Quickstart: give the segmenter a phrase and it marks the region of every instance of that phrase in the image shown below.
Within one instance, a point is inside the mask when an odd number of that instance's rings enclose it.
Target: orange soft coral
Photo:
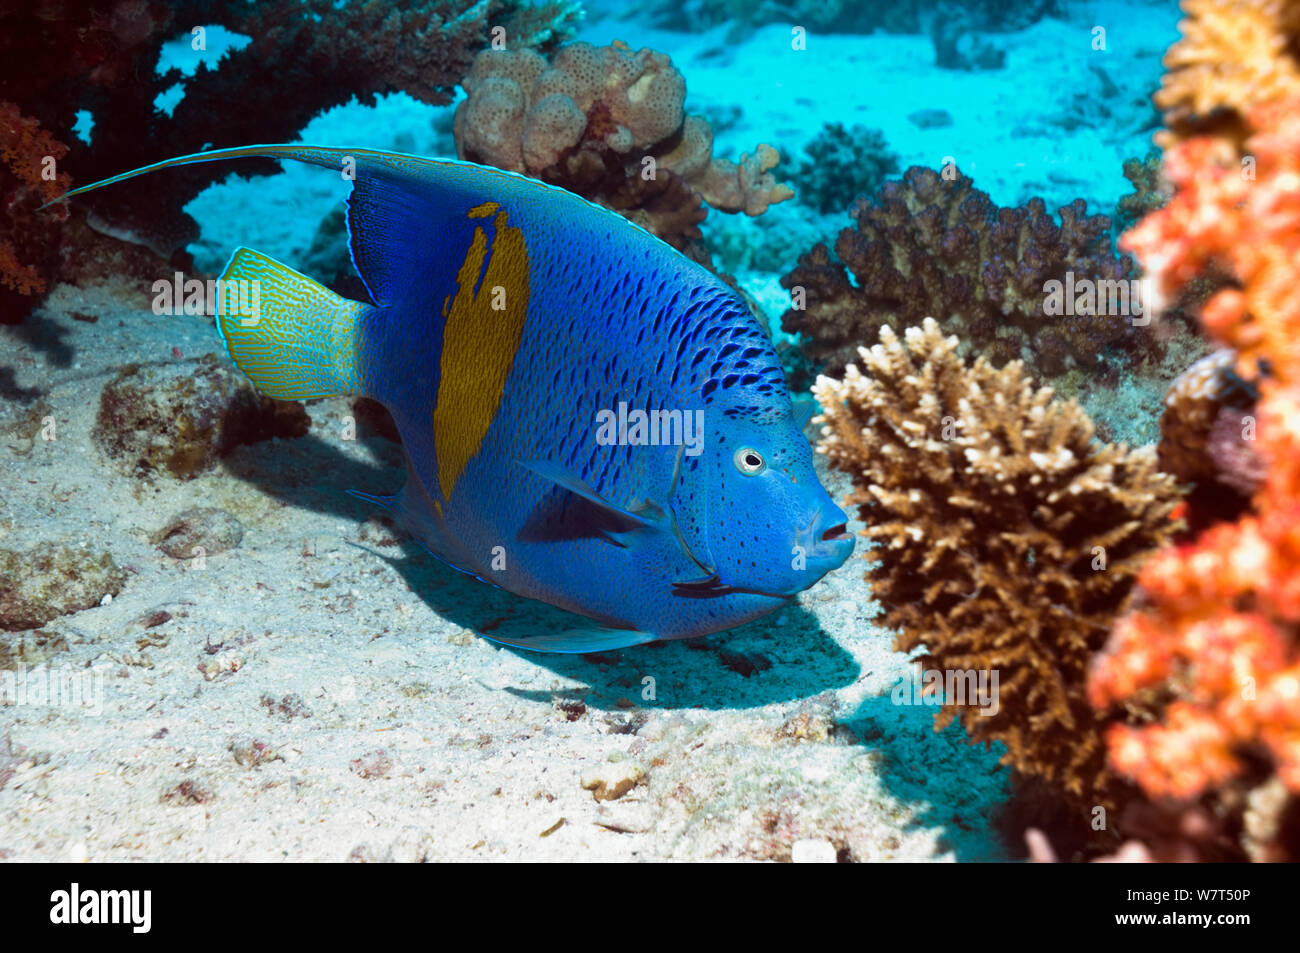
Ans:
[[[1165,170],[1178,191],[1177,201],[1140,222],[1124,239],[1124,246],[1138,254],[1165,299],[1197,275],[1217,266],[1233,274],[1243,287],[1219,291],[1206,305],[1201,318],[1207,332],[1238,350],[1249,370],[1261,355],[1277,364],[1273,376],[1300,375],[1300,310],[1296,303],[1294,284],[1300,267],[1300,97],[1257,108],[1251,117],[1254,130],[1241,163],[1224,160],[1220,143],[1208,138],[1192,139],[1165,154]]]
[[[1246,119],[1259,105],[1300,95],[1300,4],[1294,0],[1183,0],[1182,7],[1188,17],[1179,24],[1184,37],[1170,48],[1164,60],[1167,70],[1154,103],[1164,111],[1166,129],[1156,134],[1157,143],[1166,149],[1191,136],[1213,134],[1224,149],[1236,147],[1248,132]]]
[[[1165,167],[1177,190],[1173,200],[1125,235],[1122,244],[1138,255],[1166,297],[1209,268],[1232,275],[1238,287],[1218,291],[1205,306],[1201,321],[1210,336],[1238,351],[1238,367],[1247,374],[1263,369],[1257,413],[1257,450],[1267,464],[1267,476],[1252,500],[1253,512],[1235,523],[1216,526],[1188,545],[1164,552],[1151,559],[1139,576],[1146,607],[1122,620],[1090,673],[1089,696],[1094,706],[1166,704],[1161,722],[1116,726],[1107,734],[1111,765],[1153,795],[1190,799],[1234,781],[1257,784],[1259,765],[1269,763],[1292,794],[1300,794],[1300,299],[1294,290],[1300,278],[1300,96],[1253,108],[1243,164],[1225,159],[1221,141],[1201,137],[1178,144],[1165,155]]]

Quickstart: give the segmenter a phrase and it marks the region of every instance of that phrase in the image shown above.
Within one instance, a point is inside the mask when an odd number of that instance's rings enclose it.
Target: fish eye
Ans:
[[[744,475],[752,476],[762,472],[767,467],[764,458],[758,451],[750,447],[742,447],[736,451],[733,460],[738,470]]]

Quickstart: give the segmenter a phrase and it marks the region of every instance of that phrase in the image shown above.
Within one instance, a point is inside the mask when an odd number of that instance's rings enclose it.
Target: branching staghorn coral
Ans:
[[[926,647],[920,661],[926,669],[998,671],[1000,698],[996,714],[981,715],[977,704],[944,708],[935,719],[940,728],[958,714],[972,739],[1005,743],[1007,763],[1079,804],[1111,804],[1117,787],[1105,764],[1099,721],[1084,695],[1085,673],[1147,554],[1170,538],[1177,495],[1173,479],[1156,470],[1153,450],[1093,444],[1093,424],[1077,403],[1056,401],[1050,388],[1036,389],[1019,361],[998,370],[981,357],[968,367],[959,355],[956,336],[944,337],[934,319],[905,331],[905,345],[889,327],[881,327],[879,345],[859,351],[862,370],[850,364],[842,381],[820,377],[813,391],[823,408],[821,452],[852,477],[866,537],[881,544],[869,556],[881,561],[866,574],[885,609],[884,624],[902,630],[894,645],[900,652]]]
[[[459,156],[555,183],[616,210],[699,260],[707,260],[698,225],[706,215],[702,203],[723,211],[757,215],[794,194],[788,187],[777,183],[770,170],[778,163],[777,151],[764,144],[735,162],[712,157],[713,131],[702,117],[684,114],[685,80],[665,54],[616,42],[604,48],[577,42],[559,49],[551,61],[531,50],[488,50],[479,54],[463,84],[469,96],[457,109],[454,129]]]
[[[1154,337],[1133,329],[1127,317],[1099,304],[1097,315],[1048,314],[1046,282],[1085,279],[1101,289],[1100,282],[1125,282],[1134,277],[1131,260],[1113,255],[1108,241],[1109,219],[1100,215],[1088,217],[1081,200],[1061,209],[1059,226],[1038,198],[1017,209],[999,208],[963,174],[946,175],[921,167],[911,167],[900,181],[887,182],[876,197],[860,199],[851,211],[857,227],[842,230],[835,243],[836,262],[824,244],[816,245],[780,283],[788,289],[804,288],[805,310],[787,310],[781,319],[785,330],[803,334],[808,355],[834,375],[855,357],[857,341],[872,340],[882,326],[909,326],[930,315],[973,350],[999,364],[1026,356],[1036,374],[1058,375],[1074,364],[1094,368],[1099,357],[1111,351],[1139,355],[1155,345]]]
[[[1208,136],[1184,140],[1165,154],[1165,165],[1176,192],[1169,205],[1142,220],[1123,240],[1145,262],[1166,298],[1209,268],[1227,272],[1237,285],[1218,291],[1203,308],[1202,325],[1214,340],[1237,351],[1236,371],[1247,377],[1266,371],[1258,385],[1256,451],[1267,468],[1249,512],[1236,522],[1213,526],[1190,544],[1158,554],[1141,572],[1142,605],[1119,622],[1089,681],[1090,700],[1100,711],[1153,698],[1161,702],[1155,724],[1112,727],[1107,738],[1111,764],[1153,797],[1209,801],[1255,821],[1242,820],[1246,851],[1258,860],[1300,856],[1296,817],[1300,815],[1300,336],[1300,186],[1300,98],[1257,105],[1246,117],[1248,132],[1242,151],[1255,159],[1254,177],[1243,176],[1238,156],[1225,153],[1223,139]],[[1280,785],[1285,796],[1263,799],[1260,792]],[[1271,821],[1261,815],[1264,800],[1270,804]]]

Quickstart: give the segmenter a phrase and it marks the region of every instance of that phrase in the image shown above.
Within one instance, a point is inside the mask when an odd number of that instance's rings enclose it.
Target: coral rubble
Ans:
[[[834,375],[853,359],[858,341],[874,339],[881,326],[909,326],[931,316],[972,350],[998,364],[1025,357],[1036,374],[1057,376],[1072,366],[1094,367],[1107,352],[1137,356],[1154,345],[1155,339],[1130,325],[1132,262],[1111,252],[1106,216],[1087,216],[1081,200],[1061,209],[1059,226],[1038,198],[1019,208],[999,208],[961,172],[911,167],[900,181],[888,181],[874,198],[860,199],[850,213],[857,227],[843,229],[835,243],[836,262],[824,244],[816,245],[780,283],[791,290],[802,288],[806,301],[782,315],[783,328],[804,335],[807,354]],[[1093,289],[1092,314],[1079,313],[1068,290],[1069,307],[1051,308],[1047,282],[1060,282],[1063,290],[1074,280]],[[1111,307],[1122,299],[1130,308]]]
[[[128,365],[103,389],[92,438],[112,464],[129,474],[167,473],[185,481],[214,466],[219,457],[241,444],[279,437],[295,437],[305,435],[311,422],[300,403],[275,400],[256,393],[243,376],[219,363],[212,353],[189,365],[157,366]]]
[[[813,391],[823,407],[821,452],[853,478],[865,536],[881,544],[869,556],[880,560],[866,575],[885,607],[885,624],[900,629],[895,648],[908,652],[924,645],[923,668],[998,673],[1001,699],[991,715],[973,703],[946,706],[935,720],[942,726],[958,714],[972,739],[1005,743],[1005,760],[1022,774],[1081,804],[1110,803],[1118,784],[1105,765],[1100,723],[1084,693],[1085,671],[1134,581],[1139,562],[1172,534],[1171,512],[1178,501],[1174,480],[1156,469],[1154,451],[1093,443],[1093,424],[1077,403],[1056,401],[1050,388],[1036,389],[1019,361],[997,370],[982,356],[969,367],[958,354],[958,340],[929,319],[905,332],[906,345],[885,325],[877,346],[859,351],[863,370],[851,364],[840,382],[822,376]]]
[[[192,558],[199,550],[205,555],[213,555],[237,548],[244,535],[244,528],[238,519],[227,511],[213,507],[191,507],[173,516],[171,520],[150,537],[150,541],[167,555],[177,559]]]
[[[118,594],[125,582],[125,574],[108,553],[95,552],[67,543],[45,542],[27,551],[0,550],[0,630],[19,630],[39,627],[62,615],[90,608]]]

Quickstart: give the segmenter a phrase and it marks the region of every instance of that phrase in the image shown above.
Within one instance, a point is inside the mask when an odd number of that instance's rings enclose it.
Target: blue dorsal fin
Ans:
[[[40,207],[44,208],[70,198],[103,188],[135,177],[166,169],[187,165],[249,157],[258,157],[296,160],[329,168],[341,168],[342,158],[367,153],[377,156],[389,154],[378,153],[373,150],[350,150],[295,144],[260,144],[255,145],[211,150],[172,158],[124,172],[74,189]]]
[[[407,302],[416,314],[440,316],[447,294],[478,227],[494,228],[496,211],[508,214],[513,229],[542,217],[572,220],[575,215],[656,243],[660,241],[624,217],[564,189],[516,173],[457,159],[428,158],[381,150],[289,144],[262,144],[213,150],[171,158],[71,190],[43,207],[142,175],[174,167],[246,157],[289,159],[332,169],[350,179],[353,187],[348,199],[349,246],[353,262],[376,305]]]
[[[48,205],[142,175],[173,167],[247,157],[290,159],[334,169],[350,179],[353,187],[348,199],[349,245],[353,263],[376,304],[387,305],[402,299],[441,310],[435,287],[455,275],[477,223],[466,214],[486,201],[498,206],[507,193],[514,196],[532,189],[578,198],[561,190],[510,172],[458,160],[419,157],[371,149],[350,149],[292,144],[267,144],[215,150],[172,158],[74,189]]]
[[[433,277],[430,273],[431,263],[438,260],[437,249],[447,243],[450,222],[446,207],[439,208],[434,191],[427,188],[422,195],[407,183],[396,181],[385,170],[356,178],[346,203],[349,249],[354,266],[376,305],[385,306],[410,296],[418,288],[429,288]]]

